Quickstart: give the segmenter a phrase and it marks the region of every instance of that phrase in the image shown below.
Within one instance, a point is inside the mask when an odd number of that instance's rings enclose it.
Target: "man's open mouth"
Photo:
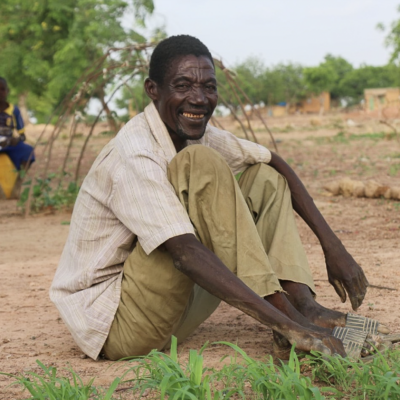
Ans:
[[[196,119],[201,119],[206,115],[204,114],[196,114],[185,112],[183,112],[182,115],[187,118]]]

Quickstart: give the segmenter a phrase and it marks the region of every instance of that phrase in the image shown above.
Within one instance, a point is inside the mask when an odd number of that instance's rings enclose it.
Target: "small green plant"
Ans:
[[[54,187],[53,183],[53,179],[56,178],[56,174],[49,174],[47,178],[44,179],[40,178],[36,178],[33,187],[32,197],[30,207],[32,212],[38,212],[47,208],[59,209],[64,208],[72,208],[79,192],[79,186],[74,182],[70,182],[66,188],[60,185]],[[29,180],[23,184],[25,187],[21,194],[17,205],[24,210],[29,196],[29,192],[32,181]]]
[[[41,373],[28,372],[26,376],[14,376],[9,374],[1,373],[0,374],[10,376],[16,378],[15,384],[19,384],[30,393],[29,400],[86,400],[90,399],[97,400],[110,400],[117,387],[120,382],[120,378],[116,378],[106,392],[93,386],[94,377],[85,385],[81,378],[70,368],[68,371],[72,378],[70,379],[64,376],[59,378],[56,367],[47,367],[38,360],[36,362],[41,369]]]
[[[177,339],[172,337],[170,356],[154,350],[148,356],[132,360],[139,363],[127,371],[135,374],[135,379],[126,380],[124,383],[130,382],[134,384],[133,391],[139,391],[141,395],[148,390],[158,394],[157,398],[161,400],[167,399],[172,400],[218,400],[227,399],[235,393],[244,395],[241,391],[235,388],[225,388],[222,390],[212,390],[211,381],[211,376],[208,374],[209,370],[203,367],[203,352],[207,345],[207,343],[202,347],[198,354],[196,350],[190,350],[189,355],[189,361],[186,367],[182,368],[178,361],[177,348]]]
[[[392,176],[396,176],[400,170],[400,163],[396,163],[398,164],[394,164],[390,165],[389,170],[389,175]]]
[[[180,362],[178,358],[176,338],[172,338],[172,342],[170,355],[154,350],[144,357],[132,358],[128,363],[128,368],[121,378],[115,378],[109,388],[94,387],[94,378],[85,383],[72,369],[67,369],[67,376],[59,376],[56,368],[44,366],[39,360],[40,373],[29,372],[24,375],[1,374],[16,378],[12,385],[19,384],[31,394],[27,400],[106,400],[117,399],[117,392],[124,391],[129,397],[122,398],[140,398],[145,395],[148,399],[169,400],[253,400],[336,400],[341,399],[400,400],[400,349],[396,348],[382,353],[376,350],[376,357],[366,363],[336,356],[329,356],[313,352],[300,359],[293,347],[288,361],[275,363],[271,355],[261,360],[252,358],[242,349],[233,343],[219,342],[215,344],[229,346],[234,352],[234,356],[223,356],[224,366],[218,370],[204,366],[203,354],[207,347],[207,343],[198,351],[190,349],[188,362]]]
[[[287,164],[292,165],[294,162],[295,161],[291,158],[287,158],[286,160]]]
[[[116,132],[112,131],[104,131],[100,132],[100,135],[108,137],[114,137],[116,134]]]

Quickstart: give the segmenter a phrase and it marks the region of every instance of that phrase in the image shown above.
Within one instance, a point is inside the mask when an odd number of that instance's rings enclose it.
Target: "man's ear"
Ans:
[[[151,100],[156,101],[158,98],[158,84],[149,78],[147,78],[144,83],[144,87],[147,94],[150,98]]]

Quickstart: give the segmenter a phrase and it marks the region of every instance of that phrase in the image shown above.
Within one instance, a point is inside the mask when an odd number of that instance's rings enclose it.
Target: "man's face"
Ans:
[[[0,80],[0,101],[2,102],[6,102],[7,100],[8,94],[9,92],[8,87],[6,83]]]
[[[209,57],[189,55],[178,58],[172,61],[171,65],[164,78],[163,86],[157,85],[157,92],[155,104],[163,121],[166,125],[170,134],[176,134],[180,139],[191,140],[196,140],[201,138],[204,134],[208,122],[217,104],[218,98],[217,85],[214,67]]]

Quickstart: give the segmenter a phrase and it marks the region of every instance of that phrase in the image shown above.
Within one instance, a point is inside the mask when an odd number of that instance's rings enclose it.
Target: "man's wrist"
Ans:
[[[324,236],[323,239],[320,239],[321,246],[323,250],[324,253],[327,253],[333,250],[337,250],[339,246],[340,247],[343,247],[343,245],[339,238],[332,232],[332,234]]]

